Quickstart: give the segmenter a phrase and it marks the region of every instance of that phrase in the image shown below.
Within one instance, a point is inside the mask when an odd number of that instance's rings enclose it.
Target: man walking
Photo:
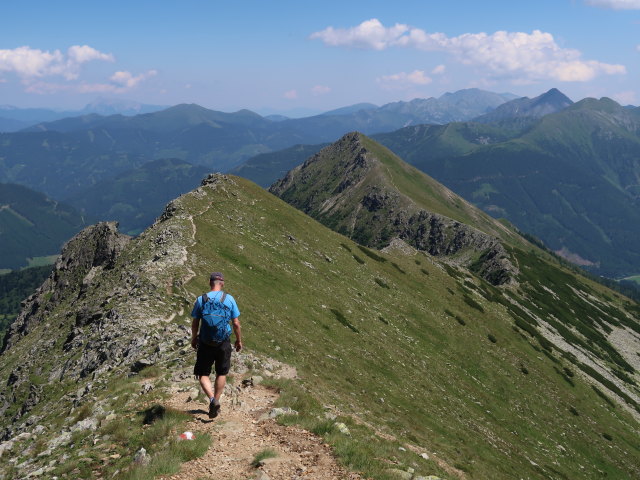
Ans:
[[[242,348],[241,326],[238,318],[240,313],[233,297],[223,291],[224,283],[224,275],[219,272],[213,272],[210,277],[210,283],[211,291],[197,298],[192,311],[192,347],[197,350],[197,357],[194,369],[194,374],[198,379],[203,390],[209,399],[209,418],[214,418],[218,415],[220,408],[220,398],[226,383],[226,376],[229,372],[231,360],[231,328],[229,323],[231,319],[235,336],[235,349],[238,353]],[[215,367],[215,380],[213,388],[209,377],[211,373],[213,364]]]

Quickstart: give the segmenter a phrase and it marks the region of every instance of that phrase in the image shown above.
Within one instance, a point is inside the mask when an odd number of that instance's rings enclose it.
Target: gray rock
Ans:
[[[385,470],[392,476],[399,479],[404,480],[412,480],[413,474],[399,469],[394,468],[390,468]]]
[[[429,455],[426,453],[424,452],[420,454],[420,458],[421,457],[426,460],[429,460]]]
[[[289,407],[281,407],[277,408],[272,408],[268,415],[269,418],[275,418],[279,416],[286,415],[298,415],[298,412],[294,410]]]
[[[132,364],[131,369],[132,372],[137,373],[148,367],[152,366],[156,363],[151,360],[147,358],[142,358],[137,360]]]
[[[345,423],[340,422],[338,422],[334,424],[338,431],[345,435],[350,435],[350,432],[348,428]]]
[[[140,393],[141,394],[143,395],[148,393],[154,389],[154,385],[150,383],[146,383],[142,385]]]
[[[263,471],[259,471],[256,477],[255,476],[255,480],[271,480],[269,476]]]
[[[144,447],[141,447],[135,454],[133,458],[134,463],[141,465],[145,465],[149,464],[150,460],[150,457]]]
[[[91,417],[86,419],[79,421],[70,428],[72,432],[84,430],[96,430],[99,424],[98,419],[94,417]]]
[[[50,449],[54,450],[57,448],[70,442],[71,438],[71,432],[63,432],[58,436],[48,442],[48,445]]]

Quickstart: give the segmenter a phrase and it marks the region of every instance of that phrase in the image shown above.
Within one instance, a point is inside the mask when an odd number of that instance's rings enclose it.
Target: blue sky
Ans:
[[[100,2],[50,1],[6,2],[0,17],[0,103],[28,107],[78,108],[98,97],[121,98],[156,104],[195,103],[225,112],[245,108],[262,112],[329,109],[361,102],[381,103],[440,95],[445,92],[474,87],[532,97],[555,86],[575,100],[590,96],[609,96],[625,104],[640,105],[640,0],[617,0],[459,1],[403,0],[395,2],[370,0],[226,1],[120,1]]]

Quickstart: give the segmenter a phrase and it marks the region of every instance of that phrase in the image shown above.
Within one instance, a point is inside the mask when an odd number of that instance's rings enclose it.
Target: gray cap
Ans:
[[[224,277],[222,273],[220,272],[212,272],[210,276],[210,281],[218,280],[223,281],[224,281]]]

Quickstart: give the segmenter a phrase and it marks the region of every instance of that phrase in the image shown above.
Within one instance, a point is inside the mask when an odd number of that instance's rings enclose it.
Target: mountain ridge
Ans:
[[[94,472],[126,479],[134,453],[158,431],[154,425],[144,428],[140,410],[163,405],[189,378],[193,359],[188,346],[190,302],[203,292],[211,269],[222,271],[241,309],[246,353],[233,360],[266,379],[273,370],[265,356],[296,367],[299,376],[294,383],[276,382],[286,405],[299,413],[283,421],[302,424],[319,433],[345,464],[374,479],[388,478],[390,467],[446,477],[455,475],[439,466],[440,459],[456,468],[458,478],[566,477],[575,479],[636,477],[638,424],[626,410],[635,408],[611,389],[637,398],[637,387],[619,377],[638,378],[637,370],[610,373],[622,358],[638,361],[606,340],[605,326],[612,340],[637,324],[638,307],[596,284],[551,265],[536,249],[515,251],[521,266],[519,287],[495,288],[465,271],[418,252],[372,252],[325,227],[247,180],[212,174],[197,189],[169,203],[158,222],[134,240],[122,236],[111,223],[90,227],[68,243],[47,283],[27,301],[1,356],[0,424],[3,455],[13,455],[8,474],[19,478],[43,469],[46,475],[92,476]],[[545,343],[546,335],[567,334],[556,321],[570,322],[571,343]],[[325,415],[330,404],[340,409],[332,410],[351,432],[346,438]],[[163,454],[153,443],[146,443],[151,459]],[[232,409],[235,396],[229,389],[223,407]],[[135,433],[119,445],[120,431]],[[27,354],[35,349],[43,353],[37,358]],[[426,459],[415,452],[429,452]]]

